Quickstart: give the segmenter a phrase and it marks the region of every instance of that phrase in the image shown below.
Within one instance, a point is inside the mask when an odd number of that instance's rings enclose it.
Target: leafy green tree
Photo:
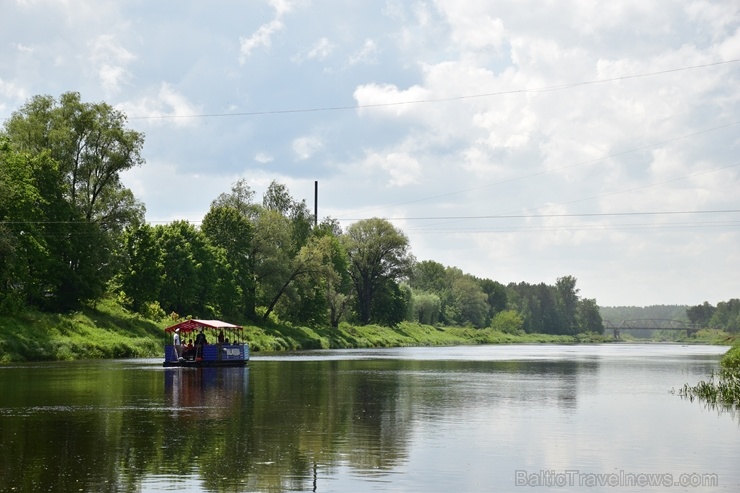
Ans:
[[[385,279],[376,292],[374,301],[372,304],[370,321],[376,323],[392,327],[405,320],[411,301],[412,294],[411,289],[407,284],[400,284],[391,279]]]
[[[318,264],[306,275],[300,277],[297,281],[297,296],[290,305],[289,320],[301,320],[305,323],[320,325],[328,324],[332,327],[336,328],[349,311],[350,306],[351,282],[348,272],[348,263],[347,256],[339,240],[341,230],[336,222],[326,218],[313,232],[317,242],[322,242],[322,263]],[[285,316],[287,311],[284,307],[280,312],[281,318]]]
[[[441,263],[429,260],[414,263],[409,281],[409,284],[413,289],[432,293],[441,293],[449,287],[447,280],[446,269]]]
[[[382,289],[389,290],[393,289],[386,281],[398,282],[409,275],[413,259],[409,251],[408,240],[404,233],[385,220],[376,218],[357,221],[349,226],[346,233],[342,237],[350,265],[349,272],[357,297],[358,313],[360,322],[365,324],[370,323],[375,297]]]
[[[428,292],[413,290],[411,306],[410,320],[429,325],[436,325],[439,321],[441,310],[441,302],[438,295]]]
[[[202,222],[201,229],[211,243],[223,249],[227,263],[230,267],[237,290],[234,294],[239,298],[234,310],[247,318],[253,318],[255,311],[255,283],[254,264],[252,256],[253,234],[253,227],[248,218],[235,207],[223,205],[212,205]]]
[[[736,332],[740,331],[740,299],[735,298],[727,301],[719,302],[709,322],[709,326],[713,328],[717,328],[731,332]]]
[[[439,319],[442,323],[451,324],[455,323],[455,316],[449,308],[453,301],[452,284],[452,280],[447,268],[440,263],[430,260],[423,261],[414,263],[411,275],[409,279],[409,284],[414,291],[427,292],[436,295],[439,299],[440,305],[439,310]]]
[[[515,310],[504,310],[496,313],[491,322],[491,328],[501,332],[517,335],[523,333],[524,322],[520,314]]]
[[[562,329],[562,333],[573,334],[578,331],[578,317],[579,289],[576,288],[576,278],[572,276],[565,276],[557,279],[555,287],[557,297],[556,299],[559,322],[558,326]]]
[[[506,309],[507,305],[507,295],[505,286],[499,282],[488,279],[479,279],[478,281],[483,291],[487,297],[487,303],[489,308],[488,317],[486,317],[490,320],[498,313]]]
[[[690,323],[698,325],[700,327],[708,327],[716,308],[706,301],[703,304],[690,307],[686,311],[686,315]]]
[[[331,263],[329,261],[333,253],[331,238],[325,237],[313,236],[289,262],[289,271],[282,284],[278,287],[268,305],[264,317],[267,318],[283,295],[287,292],[288,288],[292,285],[297,285],[297,281],[305,277],[310,276],[315,279],[320,278],[332,269]],[[319,290],[315,295],[319,296],[322,294]],[[304,291],[304,297],[309,293]]]
[[[465,325],[470,324],[478,328],[485,327],[487,322],[487,316],[489,312],[489,306],[487,302],[487,296],[483,291],[480,285],[473,276],[460,273],[455,275],[452,284],[451,291],[453,296],[452,303],[447,306],[449,317],[454,323],[460,325]]]
[[[186,221],[176,221],[167,225],[157,226],[155,230],[158,244],[162,254],[162,262],[164,274],[160,294],[160,304],[166,312],[172,311],[180,315],[212,316],[221,314],[223,309],[234,299],[223,299],[224,293],[235,292],[222,250],[209,243],[203,233]]]
[[[578,320],[579,332],[589,332],[602,333],[604,330],[604,326],[598,305],[595,299],[584,298],[579,301],[578,306]]]
[[[144,163],[141,155],[144,139],[144,134],[125,128],[127,120],[124,114],[105,103],[83,103],[78,92],[63,93],[58,101],[49,96],[36,96],[29,101],[6,122],[5,129],[13,144],[17,149],[36,154],[48,150],[51,156],[59,165],[59,169],[65,185],[65,199],[89,221],[97,223],[106,230],[121,230],[132,222],[141,220],[143,206],[134,200],[132,194],[121,184],[120,173]]]
[[[65,93],[57,100],[49,96],[35,96],[5,122],[4,130],[13,149],[34,157],[47,154],[57,165],[55,177],[44,174],[44,180],[37,187],[41,195],[50,265],[45,267],[46,281],[39,288],[34,303],[47,309],[62,310],[72,308],[84,300],[100,297],[116,268],[114,254],[125,227],[143,221],[143,206],[121,182],[120,173],[144,162],[140,155],[144,135],[125,128],[126,116],[104,103],[82,103],[78,93]]]
[[[156,240],[154,228],[147,224],[142,225],[128,229],[123,236],[123,258],[121,271],[117,278],[120,288],[125,294],[130,303],[133,310],[140,312],[147,303],[158,302],[164,273],[160,250]]]
[[[221,206],[235,209],[245,218],[251,220],[255,219],[261,211],[262,207],[254,202],[255,192],[249,186],[245,179],[240,179],[232,185],[231,193],[222,193],[211,203],[211,208],[221,207]]]
[[[45,233],[46,221],[45,208],[53,202],[44,198],[43,192],[52,193],[45,188],[49,182],[54,183],[53,177],[57,175],[56,165],[45,152],[33,157],[26,153],[21,153],[11,150],[8,139],[0,139],[0,302],[14,300],[14,304],[21,305],[33,300],[41,300],[49,287],[47,275],[57,260],[50,255],[48,237]],[[10,305],[6,303],[5,313],[10,313]],[[57,197],[61,193],[57,187]]]

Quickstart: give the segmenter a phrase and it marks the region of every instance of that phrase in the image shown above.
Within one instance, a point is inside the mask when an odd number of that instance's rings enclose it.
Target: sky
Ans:
[[[314,208],[314,182],[318,182],[318,216],[336,218],[344,228],[361,218],[384,217],[407,235],[412,255],[506,284],[522,282],[554,284],[560,276],[575,276],[581,295],[603,306],[716,303],[740,296],[740,3],[733,0],[622,0],[601,3],[590,0],[421,0],[249,0],[243,1],[131,0],[0,0],[0,122],[34,96],[77,91],[85,102],[106,102],[127,114],[129,128],[145,133],[144,165],[124,173],[123,181],[146,206],[146,220],[155,225],[182,219],[199,224],[214,199],[244,178],[259,198],[273,180],[287,186],[292,196]]]

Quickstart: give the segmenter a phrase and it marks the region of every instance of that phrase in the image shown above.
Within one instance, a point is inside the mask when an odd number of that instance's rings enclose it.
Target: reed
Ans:
[[[720,362],[721,368],[718,372],[711,374],[708,381],[701,381],[695,385],[691,386],[687,384],[680,388],[678,394],[693,401],[695,399],[699,399],[713,405],[717,405],[730,408],[735,408],[740,407],[740,344],[730,349],[723,357]]]

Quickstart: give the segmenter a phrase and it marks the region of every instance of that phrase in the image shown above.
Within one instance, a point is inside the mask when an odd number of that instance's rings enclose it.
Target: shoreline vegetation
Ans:
[[[62,361],[66,360],[162,357],[163,345],[168,342],[162,329],[178,321],[170,319],[154,321],[127,310],[113,300],[105,299],[70,314],[52,314],[29,310],[12,317],[0,317],[0,364],[28,361]],[[542,343],[563,344],[616,342],[610,335],[587,333],[572,335],[561,335],[525,333],[511,334],[490,328],[479,329],[470,327],[439,327],[417,323],[403,322],[393,327],[374,325],[356,326],[344,323],[337,328],[296,326],[272,321],[259,325],[244,324],[245,340],[255,352],[270,351],[417,346],[437,346],[526,343]],[[740,341],[737,337],[718,330],[702,330],[692,337],[684,336],[658,340],[633,339],[634,342],[670,342],[737,345]],[[734,361],[740,361],[740,356],[735,352]],[[632,339],[624,339],[620,342],[630,342]]]
[[[692,401],[696,399],[702,400],[710,406],[730,409],[735,408],[740,408],[740,341],[736,340],[734,346],[721,358],[719,372],[711,374],[709,380],[701,381],[695,385],[684,384],[678,391],[678,395]]]

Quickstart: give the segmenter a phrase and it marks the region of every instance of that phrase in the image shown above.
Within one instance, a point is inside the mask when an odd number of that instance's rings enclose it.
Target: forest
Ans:
[[[10,116],[0,132],[0,313],[11,314],[30,308],[62,314],[110,296],[129,309],[151,319],[194,317],[222,318],[238,322],[268,320],[311,326],[336,327],[342,322],[393,326],[404,320],[423,324],[497,329],[509,333],[573,334],[604,331],[597,301],[580,296],[576,278],[564,274],[554,285],[521,283],[504,285],[431,260],[416,260],[404,232],[385,219],[370,218],[357,221],[343,230],[333,218],[316,219],[304,201],[294,200],[286,186],[274,180],[259,199],[244,178],[215,198],[199,225],[183,221],[152,225],[145,222],[145,205],[121,182],[121,172],[143,164],[144,134],[128,128],[126,116],[106,103],[83,103],[79,93],[69,92],[58,97],[35,96]]]

